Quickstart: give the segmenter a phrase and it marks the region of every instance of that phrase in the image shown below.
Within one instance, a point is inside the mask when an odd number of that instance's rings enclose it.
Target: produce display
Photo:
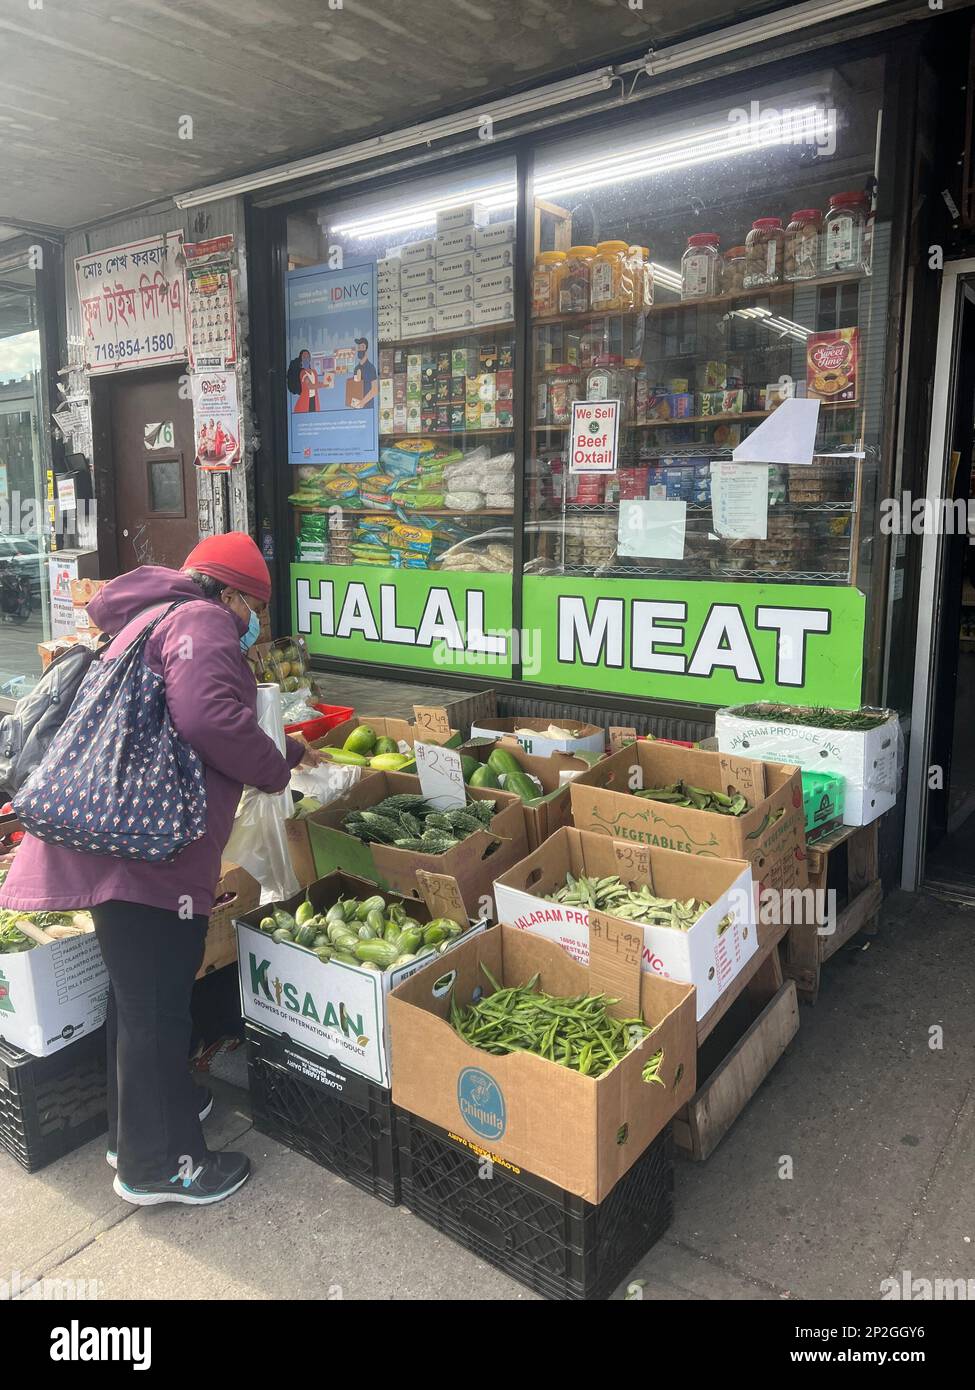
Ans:
[[[423,924],[410,917],[400,902],[387,904],[382,895],[377,894],[365,899],[349,898],[337,902],[323,911],[317,911],[308,898],[300,904],[293,915],[278,907],[260,921],[260,928],[276,941],[290,943],[312,952],[323,962],[334,960],[368,970],[384,971],[445,950],[467,927],[445,916]]]
[[[367,725],[362,724],[355,729],[347,737],[341,749],[334,749],[323,745],[318,751],[322,756],[341,764],[369,767],[383,771],[405,771],[414,769],[415,761],[413,753],[401,753],[395,740],[386,736],[379,736]]]
[[[516,757],[507,749],[499,747],[493,749],[484,764],[469,755],[462,755],[462,766],[465,783],[478,788],[501,788],[520,797],[523,802],[530,803],[544,794],[540,784],[523,770]]]
[[[619,1001],[602,994],[561,998],[539,991],[537,973],[522,986],[502,988],[482,962],[481,967],[494,992],[461,1009],[451,995],[450,1022],[456,1032],[468,1045],[498,1056],[518,1052],[529,1052],[594,1078],[604,1075],[653,1031],[639,1018],[617,1020],[606,1011]],[[662,1053],[657,1053],[644,1068],[644,1081],[658,1081]]]
[[[560,726],[551,722],[547,729],[539,730],[525,727],[512,730],[515,736],[535,738],[564,739],[577,739],[584,736],[582,732]]]
[[[647,886],[636,889],[628,888],[616,874],[597,879],[582,874],[577,878],[567,872],[565,885],[553,893],[544,895],[546,900],[595,909],[643,925],[658,925],[686,931],[712,906],[710,902],[691,898],[683,901],[654,895]],[[731,924],[732,918],[730,914],[721,920],[719,934]]]
[[[368,810],[351,810],[343,819],[343,828],[356,838],[368,843],[382,844],[426,854],[443,854],[477,831],[488,830],[497,805],[495,800],[470,800],[465,807],[447,811],[437,811],[421,794],[397,794],[386,798]]]
[[[858,710],[842,710],[825,707],[806,708],[768,703],[759,703],[750,705],[736,706],[733,711],[736,717],[808,727],[823,728],[849,732],[867,732],[883,725],[890,717],[889,711],[866,708]]]
[[[268,644],[263,644],[255,648],[257,673],[260,681],[278,684],[283,692],[290,694],[309,684],[306,673],[306,662],[302,650],[293,638],[284,638]]]
[[[647,799],[733,816],[744,815],[751,807],[741,792],[732,796],[721,792],[697,788],[678,780],[671,784],[656,788],[649,788],[635,791],[634,795]]]
[[[19,927],[25,922],[41,931],[51,940],[61,940],[89,933],[94,930],[94,923],[89,912],[51,911],[27,911],[0,909],[0,953],[15,953],[29,950],[43,943],[26,934]]]

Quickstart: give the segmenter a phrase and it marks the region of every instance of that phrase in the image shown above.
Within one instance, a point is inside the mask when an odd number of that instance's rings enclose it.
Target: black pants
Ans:
[[[174,911],[113,900],[92,908],[98,940],[110,979],[107,1016],[109,1147],[117,1152],[119,1177],[130,1185],[166,1180],[190,1163],[195,1168],[207,1155],[198,1114],[201,1092],[189,1076],[188,1059],[191,1031],[191,994],[196,973],[201,964],[208,921],[206,915],[183,919]]]

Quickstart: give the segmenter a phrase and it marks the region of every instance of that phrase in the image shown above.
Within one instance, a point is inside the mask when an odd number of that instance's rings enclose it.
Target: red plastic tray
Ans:
[[[353,717],[355,712],[353,708],[333,706],[312,702],[311,707],[321,711],[321,718],[299,724],[285,725],[286,734],[300,734],[309,742],[314,742],[334,727]]]

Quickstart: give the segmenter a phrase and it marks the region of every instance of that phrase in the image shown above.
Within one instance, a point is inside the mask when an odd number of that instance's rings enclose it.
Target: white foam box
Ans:
[[[513,266],[513,246],[510,242],[499,246],[478,250],[473,253],[473,274],[479,275],[497,272]]]
[[[467,226],[440,234],[435,239],[435,256],[439,259],[452,257],[475,249],[475,236],[477,229],[473,226]]]
[[[494,247],[507,243],[513,243],[515,239],[515,222],[513,218],[508,220],[495,222],[476,228],[475,237],[475,249]]]
[[[400,290],[404,291],[425,286],[434,282],[435,272],[435,263],[432,259],[423,262],[404,265],[399,282]]]
[[[513,295],[513,268],[509,267],[498,270],[479,273],[474,276],[474,289],[475,297],[479,300],[487,300]]]
[[[429,283],[419,287],[401,290],[400,301],[400,308],[401,314],[408,314],[417,313],[427,309],[436,307],[436,288],[434,284]]]
[[[513,868],[502,873],[493,885],[497,921],[555,942],[583,966],[589,963],[590,909],[551,901],[545,896],[565,886],[567,874],[603,877],[615,874],[635,890],[646,885],[657,897],[706,901],[712,904],[688,930],[636,924],[608,913],[600,914],[613,931],[636,929],[643,936],[642,971],[696,986],[696,1018],[700,1020],[709,1012],[758,949],[757,892],[748,861],[693,858],[678,851],[641,846],[564,826]]]
[[[400,253],[400,257],[404,271],[406,266],[433,260],[435,238],[425,238],[403,246]]]
[[[474,295],[474,280],[472,276],[448,280],[440,283],[436,287],[436,308],[448,308],[473,301]]]
[[[540,718],[520,717],[493,717],[471,726],[470,738],[508,739],[518,744],[530,755],[548,756],[554,753],[595,753],[602,756],[606,749],[606,733],[599,726],[572,719],[559,720],[559,727],[572,731],[575,736],[568,738],[552,738],[547,733],[552,721]],[[515,730],[525,730],[521,734]]]
[[[15,1047],[39,1057],[48,1056],[100,1027],[105,1022],[109,979],[96,936],[91,932],[24,951],[0,955],[0,1037]]]
[[[438,210],[436,219],[437,233],[441,234],[472,225],[480,226],[487,223],[490,215],[486,206],[478,202],[474,202],[447,209]]]
[[[482,300],[475,300],[474,307],[474,321],[476,325],[510,321],[514,316],[513,296],[509,294]]]
[[[474,326],[474,308],[472,302],[468,301],[460,304],[436,309],[437,331],[451,331]]]
[[[438,284],[459,278],[469,277],[473,274],[476,252],[466,251],[453,256],[439,258],[435,262],[435,279]]]
[[[436,311],[431,308],[420,311],[401,314],[401,333],[404,338],[419,336],[436,332]]]
[[[719,751],[766,761],[795,764],[808,771],[833,773],[845,778],[843,823],[852,826],[867,825],[891,809],[896,803],[901,761],[901,735],[897,713],[892,713],[874,729],[863,732],[848,731],[777,722],[772,711],[767,719],[743,718],[733,707],[716,712],[715,730]]]

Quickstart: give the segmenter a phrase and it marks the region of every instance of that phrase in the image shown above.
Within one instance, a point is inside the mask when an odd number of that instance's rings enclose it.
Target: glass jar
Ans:
[[[746,246],[740,245],[728,249],[724,254],[723,262],[722,291],[726,293],[732,293],[741,292],[744,288],[744,280],[747,257]]]
[[[532,311],[534,317],[551,317],[559,314],[560,286],[566,253],[561,251],[546,251],[538,255],[532,275]]]
[[[714,233],[700,233],[691,235],[681,261],[682,286],[681,299],[707,298],[716,295],[719,291],[721,268],[721,258],[719,250],[720,237]]]
[[[571,365],[563,364],[555,368],[548,381],[547,416],[545,423],[556,425],[570,425],[572,416],[572,403],[582,397],[582,381],[581,372]]]
[[[644,264],[644,274],[643,299],[644,307],[652,307],[654,299],[654,288],[653,265],[649,247],[641,247]]]
[[[746,237],[746,263],[744,277],[744,288],[748,289],[781,283],[783,269],[785,233],[781,219],[777,217],[757,218]]]
[[[636,367],[626,364],[620,356],[612,354],[602,354],[597,356],[585,379],[585,398],[591,401],[620,400],[620,422],[632,419],[636,376]]]
[[[596,255],[592,262],[590,290],[590,305],[593,310],[618,310],[631,306],[623,300],[623,287],[627,269],[626,260],[628,245],[625,241],[612,240],[599,243],[596,249]]]
[[[645,248],[637,245],[629,245],[626,255],[626,270],[622,293],[624,307],[636,311],[642,310],[645,306],[645,284],[647,269]]]
[[[823,217],[819,209],[806,209],[793,212],[786,231],[783,268],[783,278],[787,281],[800,281],[813,279],[818,275],[821,262],[821,251],[820,246]]]
[[[596,246],[580,245],[569,248],[561,275],[559,294],[559,313],[564,314],[586,313],[590,307],[590,290],[592,263],[597,253]]]
[[[823,223],[823,234],[822,269],[824,273],[854,272],[864,268],[864,243],[869,210],[869,204],[865,194],[859,190],[832,195],[829,199],[829,207]]]

